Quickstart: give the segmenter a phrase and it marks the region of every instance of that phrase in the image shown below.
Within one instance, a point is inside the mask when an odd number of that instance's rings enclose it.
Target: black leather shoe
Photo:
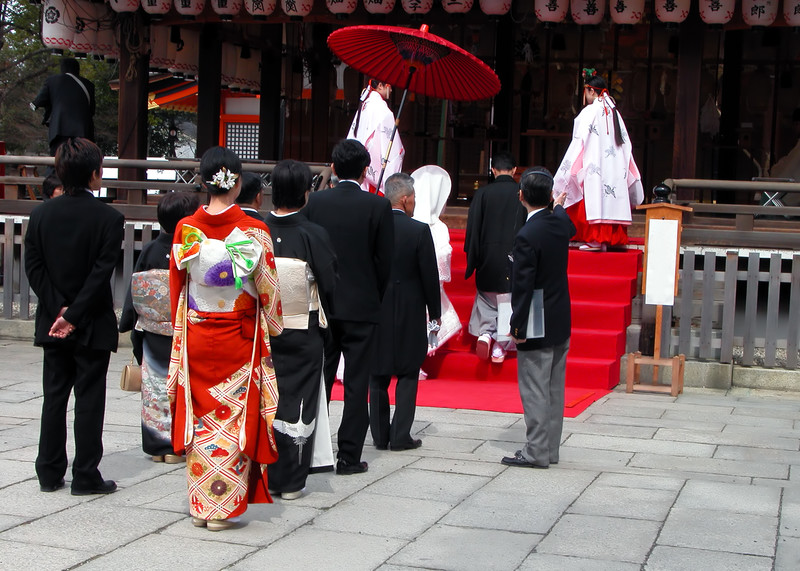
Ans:
[[[375,444],[375,449],[383,451],[388,450],[388,445],[386,444]]]
[[[336,468],[336,473],[339,475],[351,475],[356,474],[363,473],[368,471],[368,463],[363,461],[355,464],[351,464],[345,461],[340,459],[337,463]]]
[[[62,478],[58,483],[51,485],[40,484],[40,491],[49,493],[54,492],[61,489],[65,486],[65,480]]]
[[[413,439],[410,443],[400,445],[390,444],[390,449],[393,451],[399,451],[416,449],[422,446],[422,439]]]
[[[90,488],[77,488],[73,486],[71,489],[71,494],[75,496],[80,496],[102,494],[109,494],[114,492],[118,489],[116,483],[112,480],[107,480],[94,487]]]
[[[529,462],[526,458],[522,455],[521,450],[518,450],[513,457],[504,457],[501,461],[502,464],[511,466],[520,467],[524,467],[542,469],[546,469],[550,466],[546,465],[540,465]]]

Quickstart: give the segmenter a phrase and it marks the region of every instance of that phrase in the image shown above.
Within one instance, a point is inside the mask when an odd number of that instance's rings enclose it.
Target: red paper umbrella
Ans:
[[[451,100],[470,101],[490,98],[497,94],[501,87],[499,79],[492,69],[473,55],[456,45],[440,37],[428,32],[428,26],[424,25],[418,30],[392,26],[377,26],[366,25],[341,28],[331,33],[328,39],[329,48],[343,61],[355,69],[374,79],[419,94]]]

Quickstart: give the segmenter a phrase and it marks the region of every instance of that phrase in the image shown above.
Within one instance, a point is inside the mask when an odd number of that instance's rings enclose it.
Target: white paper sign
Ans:
[[[649,232],[647,239],[646,277],[645,292],[645,303],[653,305],[665,305],[672,306],[674,302],[677,257],[678,221],[674,220],[650,219],[649,224]]]

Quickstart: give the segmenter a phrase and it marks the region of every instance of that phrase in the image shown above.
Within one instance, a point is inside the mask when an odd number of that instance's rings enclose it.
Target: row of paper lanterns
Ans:
[[[612,22],[619,24],[633,24],[641,22],[645,8],[645,0],[534,0],[535,15],[539,20],[547,22],[561,22],[565,20],[568,10],[576,23],[586,25],[598,24],[604,19],[607,4]],[[141,3],[143,10],[153,15],[163,15],[169,11],[173,3],[177,12],[187,16],[196,16],[204,11],[206,0],[108,0],[112,8],[117,12],[136,11]],[[214,12],[221,16],[232,17],[239,13],[243,4],[247,13],[253,16],[264,17],[273,14],[279,0],[209,0]],[[749,26],[770,26],[777,17],[779,0],[741,0],[742,17]],[[736,0],[700,0],[700,16],[707,24],[726,24],[734,16]],[[679,23],[685,20],[690,10],[691,0],[655,0],[656,17],[664,23]],[[280,0],[282,10],[286,15],[303,17],[309,15],[313,7],[314,0]],[[510,11],[512,0],[478,0],[481,10],[488,15],[504,15]],[[800,0],[783,0],[783,13],[785,21],[791,26],[800,26]],[[409,14],[426,14],[433,8],[434,0],[400,0],[403,10]],[[397,0],[362,0],[367,11],[373,14],[386,14],[394,10]],[[356,9],[358,0],[325,0],[328,10],[334,14],[352,14]],[[465,13],[471,11],[475,0],[441,0],[443,9],[449,13]]]

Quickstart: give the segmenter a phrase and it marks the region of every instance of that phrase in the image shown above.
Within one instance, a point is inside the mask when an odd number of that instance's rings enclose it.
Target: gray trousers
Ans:
[[[522,454],[529,462],[541,466],[559,462],[559,449],[562,431],[565,383],[566,360],[569,347],[569,339],[562,344],[544,349],[530,350],[518,350],[518,382],[526,426],[526,444],[522,449]]]
[[[488,292],[476,291],[476,294],[470,319],[468,326],[469,333],[477,337],[483,334],[488,334],[494,339],[496,339],[497,323],[497,292]]]

